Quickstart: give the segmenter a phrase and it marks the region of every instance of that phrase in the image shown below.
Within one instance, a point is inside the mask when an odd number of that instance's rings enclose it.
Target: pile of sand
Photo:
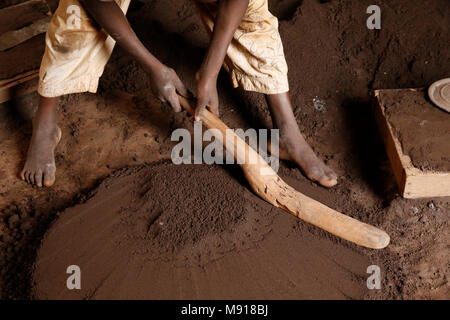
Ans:
[[[364,278],[356,274],[364,271],[368,264],[363,256],[343,246],[315,237],[301,245],[303,234],[288,235],[296,226],[297,220],[253,195],[236,177],[243,178],[238,169],[231,173],[219,166],[195,165],[177,166],[166,162],[120,170],[104,181],[86,202],[66,209],[48,231],[39,251],[34,274],[36,298],[175,298],[183,296],[187,298],[219,296],[223,298],[247,297],[252,294],[261,298],[267,296],[274,298],[318,297],[324,294],[332,297],[344,297],[333,289],[327,294],[325,287],[335,287],[353,297],[361,296],[364,291]],[[66,286],[66,268],[71,265],[79,266],[82,273],[82,290],[69,291]],[[350,270],[336,267],[335,255],[349,258]],[[308,273],[307,279],[297,282],[296,277]],[[339,279],[345,286],[333,284],[333,279]],[[333,255],[324,255],[323,251],[333,250]],[[267,246],[278,246],[276,250],[267,250]],[[214,277],[208,276],[213,265]],[[267,288],[282,288],[279,292]],[[240,271],[229,273],[228,268]],[[190,286],[204,288],[198,291]],[[248,259],[255,254],[260,258]]]

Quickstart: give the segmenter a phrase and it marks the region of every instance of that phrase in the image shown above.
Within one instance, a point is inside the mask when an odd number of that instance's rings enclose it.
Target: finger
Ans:
[[[178,76],[175,79],[174,83],[176,88],[176,91],[181,95],[186,98],[189,98],[191,95],[189,91],[185,86],[181,80],[180,80]]]
[[[200,117],[206,106],[206,102],[205,104],[204,102],[199,100],[196,107],[194,114],[194,118],[196,121],[200,121]]]
[[[157,98],[160,102],[165,103],[166,101],[165,97],[162,95],[158,95]]]
[[[218,102],[213,102],[215,103],[211,103],[208,107],[208,109],[218,117],[219,115],[219,109]]]
[[[171,89],[171,90],[167,99],[172,108],[174,112],[179,112],[181,111],[181,107],[179,99],[176,93],[175,89]]]

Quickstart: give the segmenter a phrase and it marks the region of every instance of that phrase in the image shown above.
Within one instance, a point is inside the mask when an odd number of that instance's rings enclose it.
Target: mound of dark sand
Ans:
[[[254,196],[235,176],[240,177],[239,171],[229,172],[218,166],[195,165],[179,166],[165,162],[121,170],[105,180],[85,203],[66,209],[49,230],[39,251],[34,274],[36,298],[208,298],[267,297],[276,298],[325,297],[340,298],[362,296],[365,284],[363,274],[368,263],[364,257],[340,244],[334,244],[321,235],[315,236],[307,232],[300,234],[295,231],[298,220]],[[71,291],[66,288],[67,268],[71,265],[78,265],[82,273],[82,290]]]

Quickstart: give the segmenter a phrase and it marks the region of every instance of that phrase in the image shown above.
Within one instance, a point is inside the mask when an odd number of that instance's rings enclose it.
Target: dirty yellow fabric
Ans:
[[[46,35],[46,47],[40,70],[40,77],[38,91],[44,97],[54,97],[72,93],[91,92],[96,93],[99,80],[116,42],[104,32],[89,16],[77,0],[60,0],[59,6],[52,19]],[[250,0],[245,16],[236,31],[233,39],[228,49],[224,64],[225,69],[230,73],[232,83],[235,87],[240,86],[245,90],[269,94],[283,93],[289,90],[287,75],[287,66],[284,56],[282,43],[278,31],[278,20],[269,12],[267,0]],[[218,7],[218,0],[195,0],[199,12],[207,30],[212,31]],[[115,0],[125,14],[131,0]]]
[[[103,31],[88,15],[78,0],[60,0],[59,5],[49,25],[46,36],[46,46],[40,69],[38,93],[46,97],[54,97],[72,93],[89,92],[96,93],[99,79],[103,72],[106,64],[110,57],[115,44],[114,40]],[[125,14],[127,10],[131,0],[115,0]]]
[[[268,9],[268,0],[250,0],[247,10],[239,26],[236,31],[228,49],[224,64],[225,69],[230,73],[231,80],[235,88],[241,86],[244,90],[253,91],[268,94],[275,94],[289,91],[287,74],[288,70],[284,55],[283,46],[278,30],[278,19],[272,15]],[[217,14],[218,6],[218,0],[196,0],[197,5],[202,19],[208,31],[211,35],[214,25],[214,21]]]

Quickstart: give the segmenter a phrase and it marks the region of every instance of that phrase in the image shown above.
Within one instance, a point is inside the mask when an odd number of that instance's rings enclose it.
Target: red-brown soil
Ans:
[[[36,262],[33,295],[41,299],[122,299],[235,298],[271,299],[328,298],[333,299],[362,298],[367,291],[365,270],[370,263],[366,256],[331,239],[315,236],[297,220],[252,194],[240,178],[242,174],[233,167],[226,168],[204,165],[173,165],[169,161],[119,171],[104,181],[87,202],[67,209],[57,220],[44,239]],[[82,290],[67,291],[65,269],[72,264],[78,265],[83,273]],[[318,196],[317,190],[300,188],[313,193]]]
[[[450,9],[446,0],[420,1],[378,1],[382,11],[382,30],[367,30],[365,22],[370,1],[286,1],[270,1],[273,12],[281,17],[280,30],[288,63],[292,98],[298,123],[307,140],[322,159],[339,174],[339,185],[329,191],[308,181],[289,163],[282,163],[281,174],[291,185],[335,209],[386,230],[391,237],[391,244],[382,251],[363,249],[328,234],[266,204],[249,192],[239,170],[217,167],[185,168],[194,177],[207,175],[223,177],[224,188],[235,196],[238,189],[245,204],[259,204],[256,208],[235,210],[233,205],[224,203],[228,214],[221,227],[210,230],[184,227],[185,235],[170,259],[130,260],[129,270],[119,263],[117,272],[97,291],[81,292],[82,297],[203,298],[237,297],[254,298],[388,298],[393,299],[448,298],[448,246],[450,198],[407,200],[399,197],[386,154],[372,115],[370,93],[372,89],[423,87],[449,75],[448,18]],[[142,165],[171,157],[170,133],[177,127],[193,128],[185,114],[172,114],[152,96],[146,74],[117,47],[103,77],[98,95],[84,94],[62,98],[58,118],[64,135],[57,149],[57,182],[52,188],[35,189],[18,180],[30,134],[30,115],[36,106],[36,95],[0,106],[0,291],[3,298],[58,297],[71,298],[73,293],[52,291],[51,281],[33,284],[33,268],[41,242],[48,230],[47,240],[57,235],[63,221],[77,215],[105,192],[105,186],[120,183],[124,172],[134,178],[133,169],[124,169],[100,184],[103,179],[120,168]],[[193,79],[207,44],[207,37],[191,3],[187,1],[149,1],[144,5],[134,4],[128,15],[131,23],[148,48],[159,58],[174,69],[191,89],[195,88]],[[268,127],[270,119],[263,97],[232,89],[224,72],[218,81],[222,119],[232,128]],[[222,254],[207,264],[178,264],[185,250],[203,249],[214,245],[216,237],[247,228],[259,212],[263,221],[270,221],[269,225],[254,233],[247,245]],[[365,284],[368,263],[381,266],[383,280],[381,290],[368,291]],[[100,272],[86,283],[94,285],[113,265],[102,265],[103,271],[87,261],[86,268]],[[170,286],[159,292],[148,287],[133,291],[132,286],[142,279],[160,289],[169,280]],[[60,246],[65,244],[44,241],[40,257],[53,245]],[[170,182],[167,187],[175,193],[167,199],[182,199]],[[72,242],[82,241],[80,230],[75,230]],[[99,213],[98,219],[115,214],[105,209]],[[178,215],[171,229],[186,218]],[[135,246],[133,241],[123,242],[128,246]],[[118,238],[106,237],[110,242]],[[185,248],[193,241],[193,248]],[[120,279],[120,284],[109,285]]]

